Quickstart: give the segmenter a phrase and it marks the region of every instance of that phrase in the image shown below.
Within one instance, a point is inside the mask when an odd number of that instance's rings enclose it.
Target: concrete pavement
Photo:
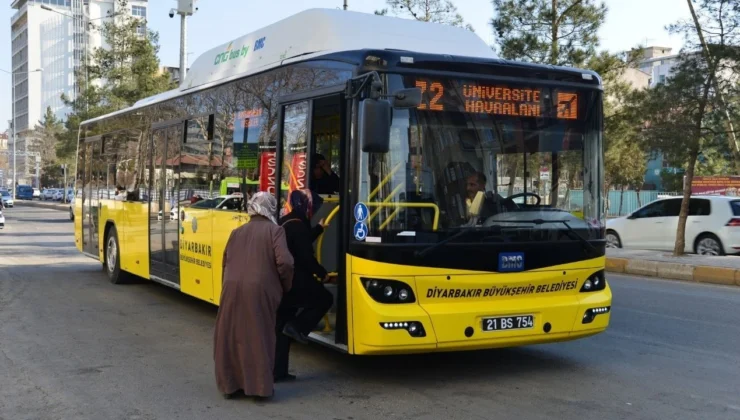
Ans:
[[[642,250],[608,249],[606,270],[611,272],[678,280],[734,286],[740,286],[740,256],[708,256],[689,254],[679,257],[674,257],[670,252]]]
[[[38,208],[8,209],[8,228],[0,232],[0,419],[343,419],[580,419],[740,419],[740,404],[737,397],[740,384],[740,288],[665,281],[610,274],[608,278],[614,292],[611,328],[605,333],[582,341],[504,350],[394,357],[349,357],[312,345],[295,345],[291,364],[300,381],[278,385],[274,403],[256,404],[246,400],[223,401],[214,384],[211,340],[216,308],[149,281],[120,286],[108,284],[99,263],[82,256],[73,248],[72,225],[65,213]]]

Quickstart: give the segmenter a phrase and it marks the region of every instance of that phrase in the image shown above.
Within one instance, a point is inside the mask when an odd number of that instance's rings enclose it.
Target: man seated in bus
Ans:
[[[466,204],[467,214],[469,222],[475,222],[480,223],[484,222],[487,218],[499,213],[514,210],[515,206],[513,207],[500,195],[496,192],[486,192],[485,188],[487,180],[486,176],[481,172],[475,172],[466,178],[466,192],[467,190]]]
[[[116,201],[126,201],[126,193],[125,189],[121,186],[120,185],[116,187],[116,189],[114,199]]]
[[[323,155],[316,153],[313,157],[313,166],[312,177],[310,185],[312,190],[319,194],[325,195],[338,193],[340,189],[340,179],[337,174],[332,171],[329,163]]]

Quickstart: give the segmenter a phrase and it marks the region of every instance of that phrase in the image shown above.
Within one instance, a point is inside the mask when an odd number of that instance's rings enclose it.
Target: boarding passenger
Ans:
[[[295,262],[295,269],[292,289],[284,296],[278,311],[276,361],[274,373],[276,382],[294,380],[295,376],[288,373],[290,343],[290,339],[305,343],[306,337],[333,305],[333,296],[322,284],[334,280],[314,256],[313,242],[318,238],[327,226],[322,219],[317,226],[311,228],[310,220],[315,208],[311,192],[303,190],[295,190],[289,195],[290,212],[281,219],[280,223],[285,230],[288,245]]]
[[[340,179],[337,174],[332,171],[329,163],[323,155],[319,154],[314,154],[313,159],[313,167],[311,185],[312,190],[319,194],[325,195],[338,193],[341,186]]]
[[[291,289],[294,270],[294,262],[287,245],[284,229],[277,225],[275,219],[277,200],[269,193],[261,192],[254,195],[247,206],[251,221],[233,231],[227,243],[223,258],[223,285],[214,336],[214,357],[217,388],[228,399],[240,394],[262,398],[270,398],[274,392],[273,370],[275,361],[276,330],[276,315],[282,296]]]

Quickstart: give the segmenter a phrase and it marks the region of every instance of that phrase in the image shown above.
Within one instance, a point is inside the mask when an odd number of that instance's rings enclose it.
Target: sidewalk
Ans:
[[[29,207],[34,207],[51,209],[68,211],[69,209],[70,203],[64,204],[60,202],[46,201],[41,201],[35,200],[31,201],[27,200],[15,200],[15,204],[14,208]]]
[[[713,257],[688,254],[681,257],[673,257],[670,252],[638,250],[608,249],[607,254],[606,270],[610,272],[630,274],[668,279],[717,284],[740,286],[740,256]]]

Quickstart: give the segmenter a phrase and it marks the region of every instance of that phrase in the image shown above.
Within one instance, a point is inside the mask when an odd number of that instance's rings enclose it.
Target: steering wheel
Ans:
[[[514,204],[514,199],[520,197],[524,197],[531,196],[536,198],[536,202],[535,205],[539,205],[541,201],[541,197],[538,195],[534,193],[530,192],[523,192],[525,193],[520,193],[512,195],[513,196],[506,197],[505,201],[510,201],[515,205],[518,207],[520,206],[515,203]],[[526,197],[524,201],[526,204]]]

